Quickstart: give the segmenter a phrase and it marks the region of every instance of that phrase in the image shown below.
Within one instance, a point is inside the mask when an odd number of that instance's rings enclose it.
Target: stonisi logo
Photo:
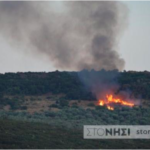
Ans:
[[[87,136],[97,135],[100,136],[104,136],[102,135],[109,136],[129,136],[130,134],[130,129],[128,128],[104,128],[106,129],[102,128],[87,128],[88,131]]]
[[[150,126],[139,126],[123,125],[95,125],[97,126],[91,125],[85,125],[84,127],[84,131],[83,135],[84,139],[150,139]]]

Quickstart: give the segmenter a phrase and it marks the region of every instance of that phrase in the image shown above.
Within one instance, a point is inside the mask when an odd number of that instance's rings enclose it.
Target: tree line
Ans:
[[[103,70],[97,71],[90,70],[92,71],[90,71],[84,70],[80,72],[63,72],[57,71],[51,72],[45,73],[47,72],[26,72],[10,73],[0,74],[0,97],[2,97],[2,95],[40,95],[48,93],[57,94],[63,94],[69,99],[80,99],[91,100],[95,99],[95,95],[93,94],[92,93],[91,89],[83,83],[79,75],[86,75],[81,77],[88,82],[91,72],[95,72],[93,73],[96,74],[96,78],[101,81],[102,76],[108,77],[104,79],[109,81],[107,82],[111,82],[113,81],[117,82],[119,86],[118,91],[130,91],[133,97],[141,97],[146,99],[150,99],[150,72],[145,71],[143,72],[128,71],[120,72],[116,71],[118,70],[108,71]],[[111,78],[108,76],[113,76],[113,78]]]

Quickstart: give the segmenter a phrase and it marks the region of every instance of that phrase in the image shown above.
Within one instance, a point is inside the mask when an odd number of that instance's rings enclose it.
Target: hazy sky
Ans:
[[[119,47],[119,53],[126,63],[125,66],[125,70],[136,70],[141,71],[146,70],[150,71],[150,2],[146,1],[132,2],[127,1],[126,3],[128,7],[129,11],[129,21],[128,26],[120,40]],[[31,54],[29,54],[29,49],[24,47],[19,49],[19,51],[17,47],[15,47],[12,45],[10,45],[8,41],[2,37],[0,37],[0,73],[7,72],[29,71],[48,71],[57,70],[57,68],[54,68],[51,64],[47,57],[43,56],[38,56]],[[26,49],[26,53],[22,51],[22,49]]]
[[[139,2],[124,2],[128,5],[129,11],[129,23],[128,27],[120,41],[120,52],[121,56],[125,59],[126,63],[125,68],[127,70],[137,70],[139,71],[146,70],[150,71],[150,27],[150,1],[141,1]]]

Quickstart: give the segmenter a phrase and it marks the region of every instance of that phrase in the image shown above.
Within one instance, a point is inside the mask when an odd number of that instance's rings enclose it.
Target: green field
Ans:
[[[150,148],[149,145],[150,140],[84,140],[82,130],[74,129],[70,129],[62,128],[51,126],[47,124],[41,123],[33,123],[29,122],[19,121],[4,119],[0,119],[0,148],[9,149],[17,149],[22,148],[22,149],[26,148],[35,149],[43,149],[47,148],[52,149],[69,149],[74,149],[78,148],[82,149],[86,148],[87,149],[94,148],[92,149],[109,148],[115,148],[113,149],[120,148]]]

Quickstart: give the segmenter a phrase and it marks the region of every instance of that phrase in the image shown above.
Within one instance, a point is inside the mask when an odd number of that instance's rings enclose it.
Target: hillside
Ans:
[[[20,121],[6,120],[1,120],[0,118],[0,148],[7,149],[45,149],[45,148],[49,149],[49,148],[53,149],[57,148],[62,149],[62,148],[67,149],[82,149],[87,149],[92,148],[90,149],[101,148],[111,148],[113,149],[117,147],[118,149],[131,148],[149,148],[149,140],[119,140],[85,140],[82,138],[83,136],[81,131],[77,129],[73,129],[73,130],[62,128],[58,128],[44,124],[38,123],[32,123]]]
[[[117,70],[110,71],[100,70],[102,71],[98,71],[90,70],[92,71],[83,70],[80,72],[61,72],[57,71],[45,73],[46,72],[26,72],[10,73],[0,74],[0,93],[4,95],[41,95],[49,93],[56,94],[65,94],[66,97],[70,99],[87,99],[87,100],[91,99],[91,100],[95,98],[95,94],[93,96],[89,88],[84,85],[84,81],[82,83],[82,77],[85,80],[92,80],[91,75],[93,78],[93,82],[95,78],[99,80],[104,79],[108,82],[113,82],[113,81],[117,82],[119,86],[118,91],[126,90],[127,91],[131,90],[130,91],[134,97],[140,97],[150,99],[150,93],[148,92],[150,89],[150,72],[145,71],[145,72],[126,71],[122,72],[118,72]],[[79,77],[82,76],[81,78]]]
[[[150,86],[150,72],[118,72],[117,70],[111,71],[107,71],[103,70],[99,71],[90,71],[84,70],[80,72],[61,72],[57,71],[48,73],[37,72],[37,73],[30,72],[26,73],[6,73],[0,75],[0,135],[2,135],[0,139],[0,148],[68,148],[117,148],[149,148],[149,140],[88,140],[83,140],[83,125],[150,125],[150,99],[148,90]],[[127,93],[130,98],[138,99],[140,101],[139,105],[130,108],[125,106],[116,105],[113,111],[109,110],[104,106],[99,106],[96,96],[91,90],[91,82],[94,83],[99,89],[99,82],[103,85],[108,85],[105,87],[115,87],[117,84],[114,94],[117,95],[121,93]]]

